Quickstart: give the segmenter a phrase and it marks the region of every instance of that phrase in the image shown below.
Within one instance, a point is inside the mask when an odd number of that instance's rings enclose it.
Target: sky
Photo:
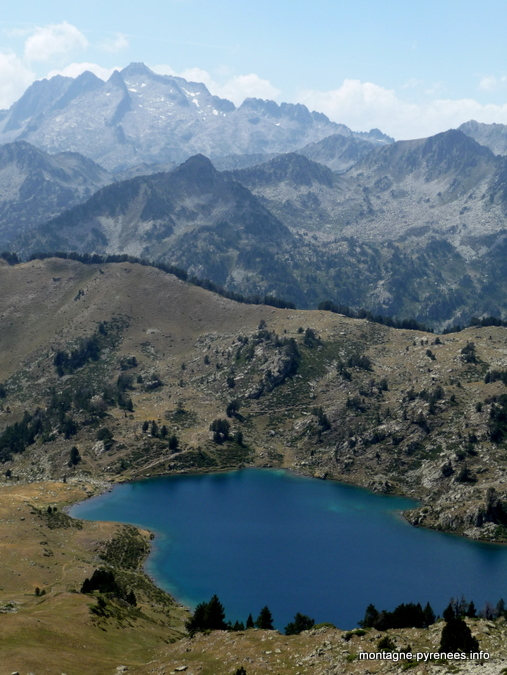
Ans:
[[[212,93],[231,100],[238,106],[247,96],[304,104],[359,132],[377,128],[399,140],[424,137],[455,127],[471,119],[487,123],[507,123],[507,2],[503,0],[382,0],[136,0],[88,0],[84,3],[53,0],[37,3],[32,0],[21,0],[3,5],[0,23],[0,109],[10,107],[34,80],[61,74],[74,77],[87,69],[104,79],[133,61],[143,62],[158,73],[177,75],[205,83]]]

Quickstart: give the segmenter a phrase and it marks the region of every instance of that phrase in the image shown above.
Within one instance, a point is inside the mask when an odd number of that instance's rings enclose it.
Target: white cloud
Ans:
[[[202,69],[195,67],[186,69],[180,72],[177,72],[168,65],[159,65],[151,69],[158,74],[167,75],[184,78],[188,81],[203,83],[209,88],[213,87],[216,84],[209,73]]]
[[[297,100],[310,108],[324,113],[334,121],[343,123],[355,130],[368,130],[376,127],[398,139],[408,139],[428,136],[452,128],[472,119],[487,123],[507,121],[507,105],[482,104],[472,99],[432,99],[419,103],[413,103],[400,99],[395,92],[372,83],[346,79],[338,89],[327,91],[306,90],[299,93]]]
[[[115,35],[107,39],[102,43],[101,48],[105,51],[115,53],[120,51],[129,47],[129,43],[126,35],[120,33],[116,33]]]
[[[414,89],[418,88],[423,84],[423,80],[415,78],[410,78],[402,85],[401,89]]]
[[[25,37],[30,34],[34,30],[29,28],[14,28],[10,29],[3,29],[3,33],[8,37],[15,37],[13,38]]]
[[[78,49],[84,49],[89,46],[88,41],[82,32],[74,26],[64,21],[59,24],[53,24],[36,28],[25,42],[24,53],[24,57],[28,62],[47,61],[56,56],[64,56]]]
[[[236,105],[240,105],[246,97],[254,97],[264,99],[277,99],[281,92],[276,88],[267,80],[261,78],[255,73],[237,76],[232,78],[216,89],[213,93],[233,101]]]
[[[23,94],[26,89],[35,79],[35,74],[28,69],[18,58],[14,53],[4,53],[0,52],[0,109],[7,108]]]
[[[75,78],[85,71],[89,71],[95,74],[96,76],[105,81],[110,77],[114,70],[121,70],[121,67],[109,68],[105,68],[97,64],[88,62],[81,62],[79,63],[75,62],[61,69],[56,69],[49,72],[46,77],[49,78],[59,75]]]
[[[501,87],[507,83],[507,76],[495,77],[497,76],[485,76],[480,80],[479,85],[480,89],[487,92],[491,92],[496,90]]]
[[[175,70],[170,66],[166,64],[161,64],[154,66],[150,66],[151,70],[161,75],[166,75],[177,76],[177,74]]]
[[[274,99],[278,98],[281,92],[267,80],[261,78],[255,73],[230,77],[222,82],[218,82],[206,71],[197,67],[186,69],[178,73],[168,65],[160,65],[153,67],[154,71],[160,74],[171,75],[181,77],[187,80],[204,83],[211,93],[220,97],[230,100],[238,106],[248,97],[253,97],[265,99]]]

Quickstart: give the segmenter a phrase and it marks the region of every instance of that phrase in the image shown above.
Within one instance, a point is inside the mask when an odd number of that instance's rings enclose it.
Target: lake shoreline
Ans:
[[[374,493],[364,488],[332,481],[317,481],[293,471],[248,468],[249,470],[148,477],[140,481],[122,481],[111,494],[111,484],[93,508],[71,512],[77,518],[123,522],[154,533],[155,539],[143,568],[154,583],[171,594],[181,604],[192,607],[218,593],[232,621],[245,621],[248,611],[254,614],[260,610],[256,603],[274,605],[277,614],[287,621],[286,612],[300,612],[337,625],[355,625],[370,602],[385,607],[404,602],[436,603],[437,608],[458,593],[481,600],[499,595],[507,582],[492,565],[493,558],[506,553],[503,546],[493,547],[425,528],[411,527],[403,514],[415,505],[413,500]],[[235,577],[243,580],[239,587],[232,584]],[[338,578],[332,569],[341,570]]]
[[[422,517],[424,493],[414,490],[414,494],[406,494],[402,489],[394,492],[379,492],[357,481],[346,481],[328,474],[316,475],[294,467],[262,466],[254,465],[242,466],[219,469],[197,468],[193,470],[187,469],[180,471],[168,473],[149,474],[110,480],[104,478],[100,481],[102,489],[95,490],[83,502],[112,490],[115,486],[158,478],[169,478],[175,476],[219,475],[249,469],[256,469],[270,471],[282,471],[304,478],[310,478],[319,481],[328,481],[337,484],[363,489],[373,494],[381,494],[414,500],[418,505],[400,512],[400,517],[412,527],[452,535],[470,541],[490,544],[501,547],[507,546],[507,534],[504,539],[496,540],[481,536],[483,532],[477,531],[473,532],[445,530],[439,527],[433,522]],[[65,512],[70,515],[69,511],[76,505],[72,504],[65,507]],[[78,479],[79,482],[89,483],[86,478]]]

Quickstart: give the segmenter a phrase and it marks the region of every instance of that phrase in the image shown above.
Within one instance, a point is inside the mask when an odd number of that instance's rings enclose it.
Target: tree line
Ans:
[[[357,311],[350,307],[342,304],[336,304],[329,300],[319,303],[318,310],[328,311],[341,314],[350,318],[365,319],[372,322],[398,329],[418,330],[425,332],[432,332],[434,330],[412,318],[408,319],[396,319],[388,316],[378,315],[373,315],[369,310],[363,309],[358,309]]]
[[[125,254],[102,255],[94,253],[84,253],[56,251],[58,252],[35,252],[29,256],[28,260],[43,260],[51,257],[75,260],[84,264],[133,263],[156,268],[166,273],[171,274],[182,280],[210,291],[229,299],[245,304],[266,305],[284,309],[296,309],[296,305],[292,302],[269,294],[248,296],[237,292],[227,290],[208,279],[201,279],[193,275],[188,275],[187,271],[177,266],[162,262],[149,260]],[[5,251],[0,253],[0,257],[11,265],[15,265],[23,262],[16,253]]]
[[[507,618],[507,608],[502,598],[495,607],[487,602],[482,611],[478,614],[473,601],[468,602],[462,595],[461,599],[451,599],[442,616],[444,622],[439,649],[440,652],[454,652],[461,651],[467,653],[479,651],[479,643],[473,635],[465,620],[481,616],[489,620],[501,617]],[[240,631],[251,628],[273,630],[273,618],[268,606],[263,607],[255,621],[250,613],[245,623],[226,621],[225,609],[216,594],[207,602],[202,602],[197,605],[192,616],[185,624],[189,634],[214,630]],[[402,603],[391,611],[384,610],[378,611],[373,604],[367,606],[363,620],[359,621],[362,630],[356,633],[364,633],[365,628],[385,631],[390,629],[413,628],[427,628],[435,623],[438,619],[429,602],[423,608],[420,603]],[[284,629],[286,635],[295,635],[312,628],[315,624],[313,619],[298,612],[292,621]],[[392,650],[396,646],[384,637],[379,643],[378,648]]]
[[[215,630],[241,631],[246,629],[255,628],[266,630],[274,630],[272,613],[267,605],[263,607],[255,620],[250,612],[245,624],[236,620],[234,624],[230,621],[226,621],[226,615],[224,607],[215,593],[209,602],[202,602],[197,605],[192,616],[185,624],[188,631],[191,635],[200,632]],[[315,623],[313,619],[298,612],[292,621],[285,628],[285,635],[291,635],[298,634],[313,627]]]
[[[94,253],[84,253],[58,251],[54,252],[33,252],[27,260],[42,260],[52,257],[75,260],[84,264],[133,263],[152,267],[173,275],[182,280],[243,304],[265,305],[285,309],[297,309],[295,303],[269,294],[261,295],[247,295],[225,289],[209,279],[201,279],[193,275],[189,275],[187,271],[177,266],[159,261],[154,261],[125,254],[116,254],[102,255]],[[398,319],[388,316],[375,314],[363,308],[356,310],[346,305],[326,300],[319,303],[317,309],[342,314],[351,318],[367,319],[369,321],[397,329],[418,330],[425,332],[435,332],[431,328],[413,318],[403,319]],[[441,333],[446,334],[462,331],[469,327],[507,326],[507,320],[492,316],[482,318],[472,317],[468,324],[455,324],[444,329]],[[9,265],[16,265],[23,262],[15,252],[3,251],[0,255]]]

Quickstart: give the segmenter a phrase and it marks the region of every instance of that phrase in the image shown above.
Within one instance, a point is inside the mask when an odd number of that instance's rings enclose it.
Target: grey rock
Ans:
[[[480,123],[472,120],[461,125],[458,129],[475,140],[479,143],[489,148],[494,154],[501,155],[507,155],[507,125],[495,123],[490,124]]]
[[[204,85],[181,78],[156,74],[144,65],[132,63],[120,72],[116,70],[106,83],[89,73],[84,73],[75,79],[58,77],[34,83],[0,121],[0,143],[23,139],[51,153],[71,150],[85,155],[112,171],[121,171],[144,162],[148,164],[174,162],[178,163],[197,153],[213,156],[277,153],[292,150],[346,129],[332,122],[323,114],[309,111],[304,105],[273,102],[250,98],[237,108],[231,102],[212,95]]]

